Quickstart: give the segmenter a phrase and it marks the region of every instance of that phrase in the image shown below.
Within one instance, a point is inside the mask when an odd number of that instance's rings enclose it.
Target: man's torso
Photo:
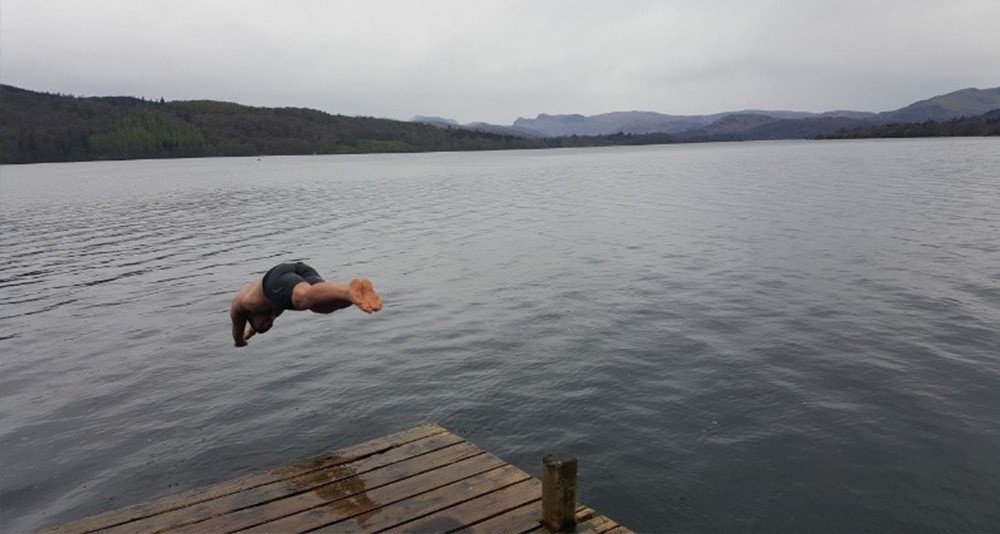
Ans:
[[[248,313],[262,313],[274,310],[276,307],[272,301],[264,295],[262,280],[259,279],[244,288],[237,297],[241,308]]]

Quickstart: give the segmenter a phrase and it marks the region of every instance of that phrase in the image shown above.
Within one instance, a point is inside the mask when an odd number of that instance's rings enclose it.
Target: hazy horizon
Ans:
[[[958,89],[996,87],[1000,70],[1000,35],[992,26],[1000,17],[1000,3],[982,0],[891,2],[719,2],[713,3],[634,0],[614,3],[530,2],[301,2],[293,4],[210,1],[176,7],[145,0],[92,2],[5,0],[0,7],[0,81],[26,89],[84,96],[130,96],[171,100],[211,99],[256,106],[313,108],[336,114],[409,120],[418,115],[504,124],[543,113],[592,115],[618,111],[650,111],[680,116],[748,109],[810,111],[887,111]]]

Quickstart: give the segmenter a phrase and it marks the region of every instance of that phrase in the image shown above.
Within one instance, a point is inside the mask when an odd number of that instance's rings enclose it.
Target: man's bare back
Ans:
[[[375,291],[371,282],[366,279],[354,279],[346,286],[332,284],[321,279],[314,269],[300,262],[293,264],[281,264],[271,269],[263,278],[244,287],[232,301],[230,312],[233,339],[237,347],[245,346],[254,334],[267,332],[273,325],[274,319],[287,309],[298,310],[310,310],[316,313],[326,314],[354,305],[364,312],[370,314],[379,311],[382,306],[382,299]]]

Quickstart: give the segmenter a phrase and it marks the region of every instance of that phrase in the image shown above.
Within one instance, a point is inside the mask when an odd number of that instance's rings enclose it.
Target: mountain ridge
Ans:
[[[426,123],[337,115],[318,110],[292,107],[267,108],[207,100],[155,101],[125,96],[82,97],[38,92],[0,84],[0,164],[111,159],[326,154],[559,148],[727,141],[825,138],[834,137],[967,136],[1000,135],[997,117],[989,112],[973,115],[976,111],[993,106],[1000,112],[1000,89],[966,89],[920,101],[896,110],[874,114],[846,111],[823,113],[751,110],[699,116],[683,115],[670,116],[653,112],[614,112],[597,116],[540,114],[536,120],[547,121],[550,128],[559,128],[556,134],[540,132],[524,122],[503,126],[480,123],[461,124],[443,117],[421,117]],[[906,124],[900,128],[877,128],[895,121]]]
[[[301,155],[559,148],[674,143],[676,139],[665,134],[548,138],[455,128],[444,119],[444,127],[389,119],[335,115],[319,110],[292,107],[270,108],[207,100],[155,101],[125,96],[83,97],[46,93],[0,84],[0,163],[9,164],[97,160],[232,156]]]
[[[519,117],[509,126],[478,123],[463,125],[449,119],[435,118],[441,121],[448,121],[449,127],[498,132],[510,135],[531,135],[543,137],[665,133],[683,138],[710,138],[717,136],[735,140],[808,138],[836,133],[840,129],[876,126],[899,122],[945,121],[967,116],[980,115],[1000,107],[1000,87],[983,89],[965,88],[915,102],[895,110],[876,112],[841,110],[818,112],[749,109],[700,115],[673,115],[650,111],[616,111],[587,116],[580,114],[554,114],[540,113],[534,119]],[[733,116],[763,117],[755,121],[742,120],[744,126],[742,130],[726,119]]]

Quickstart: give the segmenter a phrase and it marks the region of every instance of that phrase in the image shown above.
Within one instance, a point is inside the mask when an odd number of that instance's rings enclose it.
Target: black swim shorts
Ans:
[[[312,285],[323,281],[317,271],[311,267],[301,262],[280,264],[272,268],[264,275],[262,284],[265,296],[281,310],[293,309],[292,298],[293,288],[299,283],[304,281]]]

